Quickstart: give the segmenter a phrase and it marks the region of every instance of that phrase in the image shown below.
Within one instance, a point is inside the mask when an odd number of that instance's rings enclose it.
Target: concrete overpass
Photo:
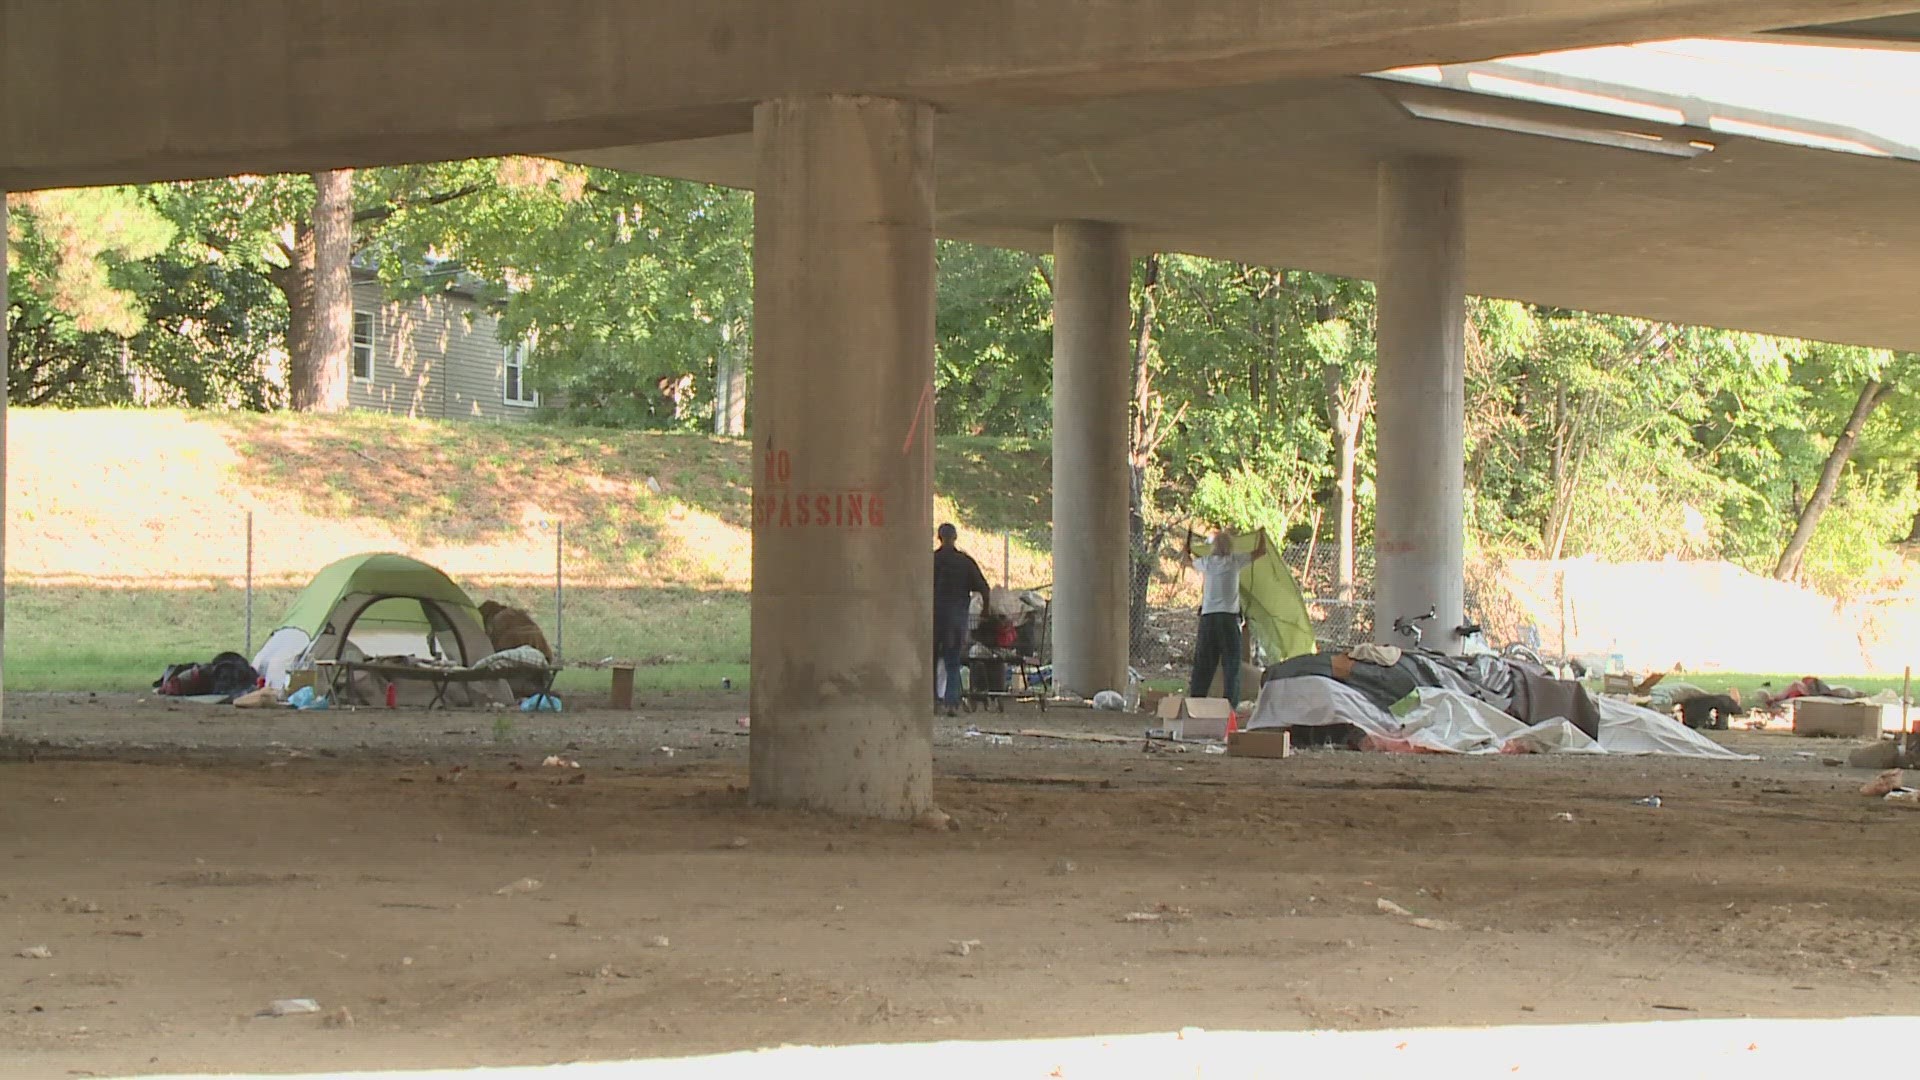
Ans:
[[[907,817],[931,803],[929,657],[934,233],[1056,253],[1056,672],[1074,690],[1115,685],[1125,672],[1127,258],[1136,251],[1177,250],[1373,277],[1380,283],[1380,606],[1388,616],[1436,605],[1453,621],[1461,609],[1462,306],[1466,291],[1659,317],[1892,345],[1920,345],[1901,309],[1914,284],[1913,166],[1464,92],[1354,77],[1356,73],[1625,41],[1891,17],[1920,5],[1910,0],[1080,0],[1061,3],[715,0],[696,5],[638,0],[0,0],[0,189],[135,181],[532,152],[756,189],[756,364],[752,796],[763,803]]]

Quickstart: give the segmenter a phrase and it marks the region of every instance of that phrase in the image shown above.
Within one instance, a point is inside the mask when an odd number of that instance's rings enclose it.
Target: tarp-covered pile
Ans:
[[[1579,685],[1546,678],[1527,667],[1490,657],[1460,660],[1393,651],[1369,654],[1393,664],[1372,663],[1345,656],[1300,657],[1270,668],[1247,728],[1335,728],[1350,736],[1337,741],[1381,751],[1472,754],[1517,753],[1657,754],[1724,759],[1746,758],[1657,712],[1610,699],[1596,700]]]

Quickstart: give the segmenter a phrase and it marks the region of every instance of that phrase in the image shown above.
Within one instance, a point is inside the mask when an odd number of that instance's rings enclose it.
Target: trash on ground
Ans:
[[[1872,797],[1883,797],[1903,787],[1903,770],[1896,768],[1886,770],[1862,786],[1860,794]]]
[[[325,710],[329,708],[329,703],[326,697],[317,696],[312,686],[303,686],[293,692],[286,700],[286,704],[298,710]]]
[[[531,712],[551,712],[558,713],[563,711],[562,702],[557,696],[545,693],[532,695],[522,700],[519,704],[520,711]]]
[[[1435,931],[1453,931],[1459,929],[1458,925],[1447,921],[1421,917],[1410,919],[1409,925],[1423,929]]]
[[[1882,740],[1855,749],[1848,754],[1847,764],[1852,767],[1885,770],[1896,768],[1901,764],[1901,755],[1899,743],[1892,741]]]
[[[1009,746],[1013,744],[1013,736],[1002,734],[989,734],[985,736],[986,744],[992,746]]]
[[[1385,914],[1400,917],[1413,917],[1413,913],[1400,905],[1386,898],[1379,898],[1376,902],[1376,909]]]
[[[548,755],[542,762],[542,767],[577,769],[581,767],[577,760],[570,759],[557,755]]]
[[[321,1007],[314,998],[289,998],[275,1000],[269,1003],[264,1011],[266,1015],[277,1017],[317,1013],[321,1012]]]
[[[650,938],[648,943],[649,947],[666,949],[670,947],[670,940],[667,936],[661,935],[657,935]]]
[[[911,824],[916,828],[931,831],[945,831],[958,829],[958,823],[948,814],[936,808],[930,808],[916,816]]]
[[[1102,690],[1093,695],[1092,704],[1094,709],[1104,711],[1123,711],[1125,707],[1125,698],[1120,692],[1112,690]]]
[[[954,955],[962,957],[969,956],[972,951],[982,947],[982,942],[977,939],[967,939],[965,940],[953,940],[949,942],[949,951]]]
[[[1889,792],[1884,797],[1884,801],[1901,805],[1920,808],[1920,789],[1902,787]]]
[[[1121,917],[1119,921],[1127,923],[1163,922],[1183,920],[1191,916],[1191,909],[1163,904],[1150,911],[1136,911],[1127,913]]]
[[[1210,743],[1203,746],[1203,753],[1211,755],[1224,755],[1228,753],[1228,749],[1225,745],[1216,743]]]
[[[675,748],[663,745],[656,748],[656,752],[670,758],[674,757],[676,753]]]
[[[528,877],[517,880],[494,891],[496,895],[512,895],[530,893],[540,890],[544,884],[538,879]]]
[[[1640,798],[1633,800],[1633,805],[1651,808],[1660,808],[1663,804],[1663,800],[1658,795]]]
[[[1574,815],[1570,812],[1561,812],[1556,814],[1554,820],[1561,822],[1568,822],[1570,823],[1575,821]]]
[[[38,945],[20,949],[16,955],[21,958],[28,959],[52,959],[52,952],[46,945]]]

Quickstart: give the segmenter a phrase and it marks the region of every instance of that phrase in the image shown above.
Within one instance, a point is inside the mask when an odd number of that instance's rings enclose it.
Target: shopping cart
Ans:
[[[970,648],[966,664],[967,682],[962,702],[969,711],[1005,711],[1007,701],[1032,701],[1044,712],[1052,685],[1048,654],[1050,631],[1050,599],[1043,598],[1038,607],[1026,607],[1024,620],[1013,624],[999,616],[983,613],[970,618]]]

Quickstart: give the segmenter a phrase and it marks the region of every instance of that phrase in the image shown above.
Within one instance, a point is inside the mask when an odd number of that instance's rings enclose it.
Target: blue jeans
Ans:
[[[961,696],[961,672],[966,662],[969,601],[941,603],[936,600],[934,626],[934,655],[937,685],[940,672],[944,671],[944,694],[936,697],[936,704],[957,709]]]
[[[1200,615],[1189,697],[1207,697],[1217,664],[1223,668],[1225,697],[1237,706],[1240,680],[1241,638],[1238,614],[1217,612]]]

